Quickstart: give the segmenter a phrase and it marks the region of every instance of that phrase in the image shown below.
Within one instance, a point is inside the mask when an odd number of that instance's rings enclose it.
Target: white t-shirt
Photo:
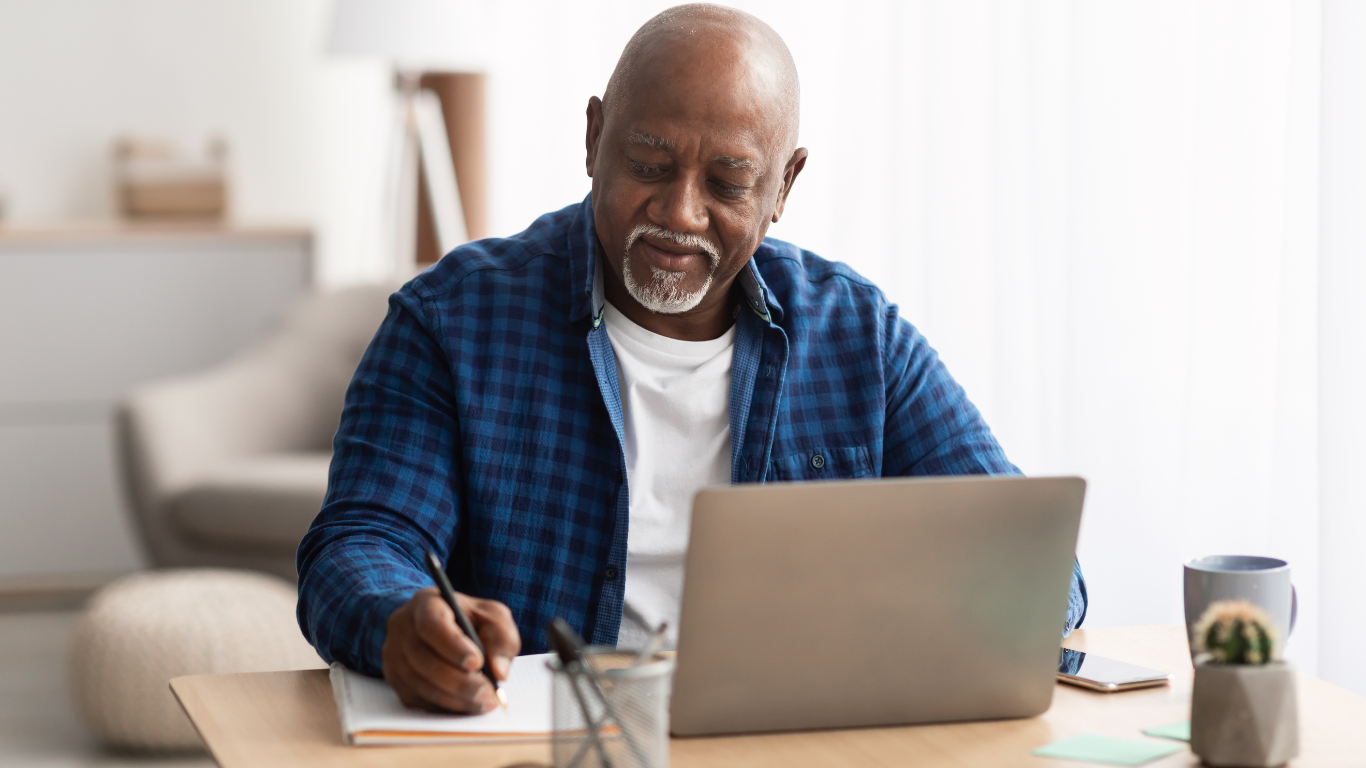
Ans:
[[[670,623],[669,643],[675,641],[681,600],[684,556],[688,541],[693,495],[704,486],[731,482],[730,388],[735,327],[713,341],[691,342],[658,335],[633,323],[610,304],[605,304],[603,316],[616,359],[622,409],[629,498],[629,524],[624,613],[618,643],[623,648],[640,648],[651,630],[664,620]]]

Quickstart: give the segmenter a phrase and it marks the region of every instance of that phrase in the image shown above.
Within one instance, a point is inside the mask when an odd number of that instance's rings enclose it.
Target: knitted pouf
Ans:
[[[296,591],[294,586],[276,577],[253,572],[215,569],[183,569],[146,572],[119,579],[95,593],[74,632],[70,660],[70,682],[76,706],[91,729],[110,747],[146,751],[202,750],[202,743],[168,686],[170,679],[185,675],[317,668],[325,666],[303,637],[295,620]]]

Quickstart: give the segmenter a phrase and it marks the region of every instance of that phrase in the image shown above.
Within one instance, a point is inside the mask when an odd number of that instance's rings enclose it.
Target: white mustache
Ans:
[[[644,235],[648,235],[669,241],[687,248],[695,248],[707,254],[711,269],[715,270],[719,263],[720,255],[719,248],[701,235],[673,232],[651,224],[642,224],[636,226],[628,235],[625,248],[628,253],[639,238]]]

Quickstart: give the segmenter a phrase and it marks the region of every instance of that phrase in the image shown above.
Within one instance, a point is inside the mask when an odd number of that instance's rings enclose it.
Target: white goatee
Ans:
[[[635,227],[626,239],[623,263],[623,278],[627,291],[640,305],[653,312],[664,314],[680,314],[697,306],[705,296],[711,284],[714,273],[719,264],[719,249],[709,241],[698,235],[673,232],[651,224],[643,224]],[[682,284],[688,273],[670,271],[651,266],[652,279],[646,284],[639,283],[633,274],[630,259],[630,250],[640,237],[646,234],[690,248],[696,248],[707,254],[709,267],[707,278],[696,291],[684,291]]]

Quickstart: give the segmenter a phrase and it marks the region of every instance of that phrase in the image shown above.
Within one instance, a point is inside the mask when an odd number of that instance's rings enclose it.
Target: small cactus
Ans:
[[[1269,616],[1263,609],[1247,601],[1231,601],[1212,602],[1195,626],[1193,639],[1198,661],[1209,661],[1226,664],[1244,664],[1257,665],[1279,660],[1279,648]]]

